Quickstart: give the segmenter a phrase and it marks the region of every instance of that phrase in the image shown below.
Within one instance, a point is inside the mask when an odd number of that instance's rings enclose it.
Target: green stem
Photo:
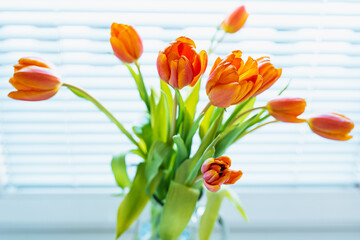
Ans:
[[[146,90],[146,89],[143,78],[140,68],[140,66],[137,60],[134,61],[136,62],[134,62],[136,66],[138,71],[138,75],[140,80],[141,88],[142,88],[141,91],[143,91],[145,99],[144,99],[147,109],[150,114],[151,111],[150,102],[148,94]]]
[[[210,46],[209,50],[208,51],[208,55],[209,55],[213,52],[214,52],[219,43],[221,43],[224,39],[226,35],[226,32],[224,32],[224,33],[218,41],[217,40],[213,46]]]
[[[177,99],[177,95],[175,92],[174,97],[173,103],[172,116],[171,127],[170,129],[169,142],[172,143],[173,139],[174,134],[175,136],[176,126],[177,109],[178,102]]]
[[[216,29],[216,31],[212,37],[210,43],[210,45],[208,51],[208,55],[209,55],[213,52],[212,47],[213,44],[215,40],[216,36],[220,29],[221,25],[219,25]]]
[[[85,91],[84,90],[77,87],[69,84],[63,83],[62,86],[64,86],[71,90],[74,94],[87,100],[92,102],[95,106],[107,116],[128,138],[128,139],[138,147],[141,152],[142,150],[138,143],[126,129],[104,106],[93,97]]]
[[[260,128],[269,124],[279,122],[276,120],[272,121],[269,122],[265,123],[264,123],[256,127],[249,131],[243,133],[238,139],[239,139],[248,134]]]
[[[262,109],[266,109],[266,107],[264,106],[260,107],[259,107],[248,109],[248,110],[241,113],[232,120],[229,124],[229,126],[233,125],[237,120],[248,113],[253,111],[255,110]]]

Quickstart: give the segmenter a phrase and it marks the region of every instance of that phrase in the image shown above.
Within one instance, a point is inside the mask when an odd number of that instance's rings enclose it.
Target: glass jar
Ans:
[[[163,208],[164,207],[155,202],[151,202],[147,207],[139,218],[136,223],[135,236],[134,240],[161,240],[159,232],[160,221]],[[188,225],[178,239],[179,240],[198,240],[199,238],[198,234],[199,230],[199,226],[201,217],[205,209],[204,206],[198,203],[194,212],[188,224]],[[219,216],[212,233],[210,240],[228,240],[228,230],[225,223],[223,217]]]

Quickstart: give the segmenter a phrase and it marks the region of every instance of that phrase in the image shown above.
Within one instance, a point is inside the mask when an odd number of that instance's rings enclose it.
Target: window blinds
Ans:
[[[238,187],[295,187],[310,186],[355,187],[360,181],[360,158],[359,137],[360,111],[360,3],[356,1],[208,1],[129,1],[107,0],[103,1],[83,0],[76,1],[2,0],[0,6],[0,181],[5,191],[24,191],[95,188],[99,190],[115,189],[115,184],[110,167],[111,155],[130,149],[131,145],[112,123],[91,104],[78,98],[66,89],[62,89],[57,95],[48,101],[36,102],[22,102],[9,99],[6,94],[12,90],[8,80],[12,74],[12,67],[20,57],[36,55],[48,59],[57,65],[65,82],[84,88],[107,107],[129,129],[135,123],[140,123],[145,109],[138,96],[134,83],[125,67],[113,56],[109,40],[111,22],[132,24],[143,38],[144,53],[140,61],[147,86],[158,86],[158,77],[155,62],[159,50],[178,37],[184,35],[194,39],[198,49],[207,49],[215,29],[227,14],[240,4],[245,4],[250,16],[244,29],[234,35],[227,35],[210,59],[210,65],[217,56],[223,57],[236,48],[253,57],[270,56],[275,66],[284,68],[282,77],[271,89],[258,97],[258,106],[262,105],[272,98],[291,80],[291,85],[284,95],[306,98],[308,105],[307,112],[322,111],[333,111],[345,114],[356,122],[354,137],[350,142],[336,142],[324,139],[312,134],[306,125],[278,124],[268,126],[244,138],[228,150],[227,155],[232,157],[234,168],[243,170],[244,175]],[[199,109],[207,103],[207,97],[203,90]],[[136,164],[137,158],[128,158],[128,164]],[[205,73],[203,83],[207,82]]]

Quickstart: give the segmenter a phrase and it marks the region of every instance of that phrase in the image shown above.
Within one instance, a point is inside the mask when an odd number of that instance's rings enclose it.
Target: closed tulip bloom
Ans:
[[[115,56],[119,58],[123,62],[128,63],[132,63],[139,59],[143,52],[143,46],[142,41],[140,37],[133,27],[128,25],[122,24],[113,23],[111,26],[111,35],[110,42],[114,52]]]
[[[282,73],[282,68],[276,69],[274,66],[270,61],[270,57],[262,57],[258,59],[257,60],[259,73],[262,77],[263,78],[263,82],[261,86],[254,95],[256,96],[263,92],[272,86],[280,77]]]
[[[230,157],[222,156],[217,158],[210,158],[205,161],[201,167],[201,171],[203,175],[204,183],[205,186],[209,191],[216,192],[220,189],[221,184],[233,184],[240,179],[243,173],[239,169],[239,171],[230,170],[231,162]]]
[[[196,47],[194,42],[190,39],[186,37],[179,37],[172,43],[164,51],[160,51],[157,60],[157,67],[160,78],[167,83],[173,87],[179,89],[189,85],[193,87],[201,76],[202,76],[206,69],[207,65],[207,53],[203,50],[198,54],[195,49]]]
[[[281,98],[277,99],[273,99],[267,103],[266,107],[270,115],[274,117],[276,120],[284,122],[293,123],[301,123],[306,121],[307,120],[303,119],[296,118],[300,115],[305,111],[306,103],[305,99],[299,98]]]
[[[234,33],[240,30],[244,25],[249,15],[245,8],[245,6],[241,6],[239,7],[229,15],[226,18],[226,19],[222,22],[221,27],[225,32],[230,33]]]
[[[215,62],[211,71],[206,87],[206,92],[212,105],[223,108],[226,108],[244,101],[252,97],[261,86],[263,81],[258,72],[258,63],[250,57],[244,62],[241,57],[243,52],[237,50],[232,52],[232,53],[222,60],[219,57]]]
[[[325,138],[335,140],[344,141],[348,140],[352,138],[349,134],[354,127],[354,124],[352,120],[342,115],[335,113],[325,113],[312,117],[307,120],[308,124],[313,132]]]
[[[9,93],[8,96],[11,98],[18,100],[32,101],[36,101],[45,100],[50,98],[55,95],[61,86],[60,79],[54,68],[54,65],[42,59],[33,57],[27,57],[25,58],[21,58],[18,62],[18,64],[14,65],[14,70],[15,72],[13,76],[9,81],[17,90]]]

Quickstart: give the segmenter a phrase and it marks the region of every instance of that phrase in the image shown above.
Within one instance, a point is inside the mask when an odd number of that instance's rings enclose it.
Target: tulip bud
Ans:
[[[240,6],[228,16],[227,15],[226,19],[222,22],[221,27],[225,32],[230,33],[234,33],[238,31],[242,28],[246,21],[249,15],[246,10],[245,7],[246,6]]]
[[[39,101],[48,99],[55,95],[61,86],[60,79],[54,68],[53,64],[47,62],[39,58],[31,57],[27,57],[25,58],[21,58],[18,62],[18,64],[14,65],[14,70],[15,72],[13,76],[9,81],[17,90],[9,93],[8,95],[9,97],[17,100],[34,101]]]
[[[206,92],[210,100],[211,104],[218,107],[225,108],[245,101],[254,95],[257,90],[261,87],[263,81],[261,76],[258,73],[258,65],[256,61],[249,57],[245,64],[241,57],[243,52],[237,50],[232,52],[232,53],[222,60],[219,57],[215,62],[211,71],[206,87]]]
[[[113,23],[111,26],[111,35],[110,42],[114,52],[115,56],[119,58],[122,61],[126,63],[132,63],[139,59],[143,52],[143,48],[142,41],[140,37],[133,27],[128,25]]]
[[[205,71],[207,66],[207,53],[203,50],[198,54],[195,50],[196,47],[194,42],[190,39],[185,37],[179,37],[172,43],[164,51],[160,51],[157,60],[157,67],[160,78],[164,81],[170,85],[175,88],[181,89],[187,85],[194,86],[198,80],[202,75]]]
[[[201,167],[201,171],[203,175],[204,183],[205,186],[209,191],[216,192],[220,189],[220,184],[233,184],[240,179],[243,173],[239,170],[240,171],[228,170],[231,165],[231,159],[225,156],[222,156],[217,158],[210,158],[205,161]]]
[[[262,77],[263,78],[263,82],[261,86],[254,95],[256,96],[263,92],[272,86],[280,77],[282,72],[282,68],[276,69],[272,63],[271,65],[270,58],[268,57],[262,57],[258,59],[257,60],[259,73]]]
[[[346,141],[352,138],[349,134],[354,127],[354,124],[352,120],[342,115],[335,113],[326,113],[322,114],[309,118],[307,121],[312,131],[318,135],[328,139],[343,141]]]
[[[307,120],[303,119],[296,118],[300,115],[305,111],[306,103],[305,99],[299,98],[281,98],[277,99],[273,99],[267,103],[266,107],[270,115],[274,117],[276,120],[284,122],[293,123],[301,123],[306,121]]]

